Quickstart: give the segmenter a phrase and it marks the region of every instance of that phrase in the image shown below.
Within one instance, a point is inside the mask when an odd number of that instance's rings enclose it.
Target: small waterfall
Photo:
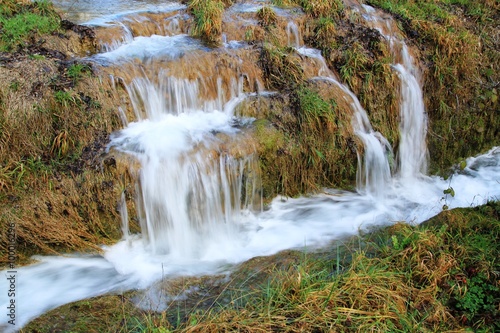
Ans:
[[[401,119],[400,128],[400,142],[398,152],[397,167],[399,171],[399,176],[404,179],[414,178],[422,174],[425,174],[427,170],[427,149],[426,144],[427,122],[427,116],[425,110],[421,85],[419,81],[420,72],[403,39],[398,36],[397,29],[393,20],[391,17],[384,17],[372,7],[364,5],[357,9],[362,12],[362,16],[366,21],[369,26],[379,31],[388,42],[396,62],[393,67],[396,71],[401,82],[400,97],[400,115]]]
[[[298,48],[301,46],[300,39],[301,41],[299,29],[296,23],[292,21],[289,21],[287,25],[288,46],[296,48]]]
[[[323,247],[327,249],[335,242],[393,221],[410,221],[418,224],[443,211],[443,193],[450,185],[450,181],[437,177],[429,177],[423,181],[416,176],[425,170],[425,115],[418,92],[419,72],[398,38],[387,37],[398,59],[394,67],[401,79],[401,99],[410,106],[401,109],[402,133],[398,162],[400,177],[394,180],[395,185],[410,183],[408,189],[393,191],[385,198],[385,189],[391,182],[386,155],[391,154],[388,141],[372,129],[366,113],[353,93],[330,71],[318,50],[299,48],[298,52],[318,62],[318,80],[328,81],[344,95],[337,101],[350,105],[353,111],[352,125],[365,148],[359,155],[358,180],[359,193],[329,189],[325,189],[325,193],[296,198],[275,198],[267,210],[253,212],[247,209],[260,199],[255,193],[260,190],[258,165],[250,139],[233,125],[234,108],[246,96],[242,92],[243,78],[259,93],[266,94],[260,80],[244,65],[231,65],[226,73],[223,67],[206,69],[222,55],[215,49],[209,61],[198,62],[192,50],[200,51],[200,44],[187,36],[148,36],[139,36],[105,54],[91,58],[113,70],[113,83],[120,82],[130,94],[136,119],[128,119],[123,109],[118,108],[124,129],[114,134],[110,147],[126,153],[132,162],[131,171],[139,180],[135,185],[137,214],[143,234],[130,235],[124,192],[119,201],[124,239],[111,246],[104,246],[101,254],[68,254],[64,256],[37,256],[35,264],[16,268],[16,326],[9,324],[9,316],[0,316],[0,331],[8,333],[20,330],[33,319],[64,304],[105,294],[148,288],[158,281],[167,282],[173,278],[226,273],[236,264],[257,257],[272,255],[284,250]],[[500,148],[496,147],[484,155],[467,159],[465,168],[452,176],[456,196],[445,199],[449,208],[476,206],[500,198]],[[144,12],[143,1],[128,0],[116,2],[116,7],[103,9],[100,1],[75,1],[70,5],[87,7],[91,2],[98,13],[109,11],[127,12],[137,6]],[[158,12],[160,7],[186,8],[178,3],[167,2],[163,5],[153,4],[149,12]],[[389,37],[390,21],[380,19],[379,28]],[[0,290],[9,290],[10,280],[0,278]],[[8,297],[0,297],[0,307],[6,310],[10,305]],[[289,44],[300,47],[297,34],[289,37]],[[255,12],[258,5],[234,4]],[[96,21],[105,23],[112,21],[105,17]],[[154,58],[162,63],[156,68],[157,62],[144,60]],[[126,66],[133,59],[134,70]],[[179,72],[195,68],[184,76]],[[374,195],[385,200],[373,200]],[[170,300],[162,305],[172,306]],[[112,30],[116,26],[103,25]],[[118,35],[114,29],[110,35]]]
[[[355,134],[362,140],[364,147],[364,153],[362,158],[358,150],[357,188],[358,192],[372,195],[376,197],[382,197],[387,193],[387,189],[390,184],[391,174],[389,162],[389,158],[392,154],[392,149],[386,138],[380,133],[373,130],[366,113],[353,93],[349,91],[345,92],[351,96],[353,102],[353,106],[356,111],[353,123]]]
[[[131,123],[112,138],[111,147],[135,156],[140,163],[139,178],[139,196],[136,202],[138,207],[140,224],[143,237],[153,254],[166,254],[178,258],[200,258],[207,241],[213,243],[215,239],[225,240],[236,237],[238,228],[237,218],[241,215],[241,209],[252,207],[259,182],[257,160],[247,143],[243,157],[234,157],[229,146],[239,141],[238,131],[230,126],[235,106],[246,96],[242,93],[243,77],[232,78],[229,83],[232,88],[227,98],[221,78],[217,79],[217,97],[213,100],[204,100],[198,96],[203,80],[179,79],[168,75],[167,71],[160,71],[156,78],[138,77],[126,85],[138,122]]]
[[[123,24],[124,23],[119,23],[118,25],[121,29],[120,34],[121,32],[121,37],[119,38],[115,38],[108,42],[101,41],[99,44],[100,44],[100,48],[102,53],[106,53],[118,49],[121,45],[125,44],[130,43],[133,41],[134,37],[130,28]]]
[[[351,107],[354,112],[354,116],[352,122],[355,133],[363,142],[364,150],[363,157],[358,151],[357,186],[358,192],[380,197],[385,194],[390,183],[391,177],[389,162],[389,158],[392,154],[392,149],[389,143],[379,132],[375,132],[370,123],[367,113],[361,105],[358,99],[350,89],[339,81],[336,76],[328,67],[319,50],[302,47],[296,50],[301,54],[316,60],[319,68],[317,80],[324,80],[332,83],[344,92],[343,97]]]
[[[402,178],[411,178],[427,172],[427,150],[426,146],[427,118],[425,111],[421,87],[416,77],[413,73],[416,69],[405,45],[402,46],[403,63],[394,65],[393,68],[396,70],[401,81],[401,97],[400,112],[401,116],[400,133],[400,142],[398,156],[399,168],[399,172]]]
[[[420,72],[403,39],[398,37],[392,18],[388,17],[385,19],[372,7],[364,5],[354,9],[362,12],[362,16],[370,27],[378,30],[387,40],[394,56],[397,61],[393,66],[401,82],[400,97],[400,143],[398,149],[397,168],[399,177],[407,180],[426,173],[427,169],[427,150],[426,145],[427,117],[425,111],[421,87],[419,82]],[[377,196],[382,196],[391,180],[391,175],[388,158],[393,155],[389,142],[379,133],[373,131],[366,112],[361,106],[356,96],[344,85],[339,82],[334,73],[329,70],[324,59],[318,50],[303,47],[297,50],[301,54],[316,59],[319,69],[318,75],[328,77],[330,81],[335,83],[352,101],[351,105],[355,111],[355,117],[353,121],[355,132],[362,141],[365,148],[363,158],[358,154],[357,185],[359,191],[373,194]]]
[[[177,115],[195,110],[222,110],[222,104],[212,101],[206,102],[199,100],[199,84],[195,81],[191,81],[187,79],[180,79],[169,76],[164,70],[160,70],[156,78],[158,82],[146,77],[138,77],[133,79],[131,84],[127,85],[127,91],[131,99],[136,118],[139,120],[147,119],[154,120],[159,120],[166,112]]]

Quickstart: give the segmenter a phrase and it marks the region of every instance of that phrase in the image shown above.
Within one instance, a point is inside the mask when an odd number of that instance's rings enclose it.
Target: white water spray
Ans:
[[[219,139],[209,131],[217,131],[233,136],[237,132],[228,125],[230,119],[223,112],[196,112],[189,115],[183,114],[177,116],[169,115],[157,122],[146,121],[132,124],[126,129],[122,130],[112,142],[112,147],[136,155],[141,164],[140,175],[140,196],[138,202],[143,215],[139,216],[143,237],[153,254],[168,254],[177,258],[200,258],[207,242],[217,238],[233,238],[237,229],[237,220],[244,205],[242,194],[246,187],[255,188],[251,182],[259,179],[249,178],[245,181],[241,178],[255,170],[255,159],[253,155],[238,159],[218,149]],[[253,198],[246,198],[251,204]]]
[[[401,83],[401,92],[400,113],[401,117],[400,130],[400,143],[398,152],[399,172],[401,177],[406,179],[427,173],[427,150],[426,145],[427,123],[427,117],[425,112],[423,98],[421,88],[416,76],[412,73],[411,69],[416,67],[412,65],[406,45],[403,45],[403,64],[397,64],[393,66],[398,73]]]
[[[138,122],[132,123],[113,137],[110,147],[135,156],[140,163],[139,177],[140,193],[137,203],[140,213],[139,219],[144,240],[153,254],[168,254],[173,258],[196,259],[201,257],[208,241],[236,238],[238,229],[237,224],[242,208],[247,209],[253,201],[251,190],[244,199],[241,193],[247,193],[246,188],[254,189],[259,179],[255,176],[257,168],[256,158],[247,147],[245,156],[236,158],[223,146],[223,139],[238,141],[238,131],[231,126],[234,109],[244,97],[242,90],[242,79],[230,78],[230,84],[233,90],[226,100],[221,78],[217,80],[218,95],[215,100],[201,100],[199,86],[204,81],[181,79],[169,76],[166,71],[159,71],[156,78],[137,77],[127,87]],[[217,133],[223,134],[221,139]]]
[[[427,116],[425,111],[422,91],[419,79],[421,75],[414,59],[410,54],[407,46],[394,27],[392,18],[388,17],[384,17],[372,7],[365,5],[358,8],[367,24],[381,33],[381,34],[388,42],[396,62],[392,67],[396,70],[401,83],[400,96],[400,115],[401,119],[400,128],[400,141],[397,160],[398,164],[399,176],[407,181],[424,174],[427,172],[427,149],[426,145],[427,123]]]
[[[367,113],[361,105],[358,99],[347,86],[341,83],[336,76],[328,67],[319,50],[304,47],[296,49],[298,53],[316,60],[319,68],[318,75],[314,80],[323,80],[331,83],[343,91],[343,97],[353,109],[354,113],[352,124],[356,135],[363,141],[364,151],[362,155],[358,152],[357,185],[357,189],[359,193],[367,194],[378,198],[382,197],[387,193],[387,189],[390,184],[391,176],[389,161],[392,151],[390,144],[379,132],[374,131],[370,123]]]

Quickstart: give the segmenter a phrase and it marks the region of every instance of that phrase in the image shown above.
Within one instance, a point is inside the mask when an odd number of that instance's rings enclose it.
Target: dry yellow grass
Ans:
[[[0,68],[0,207],[0,227],[10,223],[15,223],[19,246],[20,262],[26,262],[31,254],[38,254],[98,249],[98,245],[121,238],[116,203],[122,189],[117,186],[117,169],[103,169],[103,154],[108,134],[119,126],[116,108],[120,105],[123,92],[112,88],[110,82],[101,82],[97,76],[83,75],[77,82],[68,76],[69,63],[65,66],[56,57],[69,57],[92,50],[92,34],[80,39],[74,31],[68,31],[69,37],[49,36],[46,47],[62,47],[57,51],[37,51],[33,54],[4,54],[3,64]],[[1,234],[0,245],[6,245],[6,234]],[[0,263],[7,263],[6,254],[2,252]]]

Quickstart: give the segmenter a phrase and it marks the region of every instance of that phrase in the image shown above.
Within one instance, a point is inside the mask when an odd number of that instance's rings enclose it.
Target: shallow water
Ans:
[[[175,10],[186,7],[178,2],[165,0],[76,0],[52,0],[53,4],[64,13],[63,18],[71,21],[77,24],[100,25],[124,15],[131,13],[144,12],[159,12]]]

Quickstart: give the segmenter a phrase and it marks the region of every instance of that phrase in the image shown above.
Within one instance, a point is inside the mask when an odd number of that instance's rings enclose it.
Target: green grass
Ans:
[[[267,86],[273,89],[284,91],[294,91],[304,80],[304,74],[300,64],[299,59],[294,56],[294,50],[288,47],[282,47],[276,46],[270,43],[265,43],[261,51],[259,62],[260,66],[263,70],[263,74],[266,81]]]
[[[209,44],[217,45],[220,41],[222,30],[222,15],[225,7],[224,2],[217,0],[193,0],[189,2],[189,8],[194,18],[194,26],[192,32],[193,35],[199,37]]]
[[[73,82],[75,84],[83,77],[90,74],[91,73],[91,69],[88,65],[79,63],[75,63],[75,64],[70,65],[67,70],[67,74],[68,76]]]
[[[329,17],[337,19],[343,16],[344,8],[344,3],[340,0],[295,0],[296,3],[302,7],[305,12],[315,18],[325,17]]]
[[[342,64],[340,68],[340,75],[343,81],[347,83],[352,89],[360,85],[360,74],[367,73],[369,64],[369,59],[365,53],[364,48],[359,43],[355,42],[350,48],[344,50],[342,54]]]
[[[65,91],[59,90],[54,93],[54,97],[57,102],[61,105],[67,108],[71,106],[77,106],[79,105],[77,97],[75,97],[74,93],[71,91]]]
[[[326,54],[330,53],[332,49],[337,48],[335,37],[336,35],[336,24],[334,20],[330,17],[321,17],[313,22],[313,31],[314,33],[313,37],[315,41],[315,46],[322,50]]]
[[[0,28],[2,32],[0,40],[0,51],[6,52],[15,50],[18,46],[22,46],[26,43],[30,42],[29,38],[40,36],[45,34],[49,34],[58,30],[60,25],[60,19],[52,9],[50,4],[46,1],[35,1],[34,4],[36,10],[32,10],[29,6],[22,6],[8,1],[1,7],[0,14]]]
[[[256,331],[277,330],[291,332],[305,331],[380,332],[427,332],[459,330],[469,328],[486,332],[498,331],[500,294],[497,286],[500,252],[497,240],[500,235],[500,206],[498,202],[472,209],[461,209],[445,212],[424,225],[415,227],[405,224],[399,224],[365,235],[359,241],[360,246],[352,254],[349,268],[341,273],[337,268],[339,260],[337,255],[327,259],[312,254],[295,266],[287,269],[274,271],[268,280],[262,283],[259,293],[255,293],[243,308],[235,309],[229,307],[215,310],[208,314],[193,314],[185,323],[182,331],[191,332],[242,331],[251,327]],[[476,237],[477,233],[481,234],[480,240]]]

